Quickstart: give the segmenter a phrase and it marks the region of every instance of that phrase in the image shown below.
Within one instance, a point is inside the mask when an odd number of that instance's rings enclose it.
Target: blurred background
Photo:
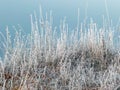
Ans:
[[[41,4],[43,11],[43,15],[45,15],[45,13],[50,11],[51,9],[53,13],[54,24],[52,25],[60,27],[59,26],[61,18],[62,19],[66,16],[67,23],[68,23],[70,28],[72,28],[76,26],[77,20],[77,13],[78,7],[80,10],[80,20],[82,23],[86,16],[88,20],[89,19],[92,17],[94,21],[98,23],[100,26],[102,23],[102,18],[103,14],[107,19],[107,13],[108,13],[110,18],[113,20],[113,24],[116,24],[118,21],[120,13],[120,0],[84,0],[0,0],[0,31],[4,31],[7,25],[8,26],[12,29],[13,26],[18,26],[16,25],[20,24],[26,32],[29,31],[30,31],[30,14],[33,14],[34,12],[35,11],[39,17],[39,8]],[[107,10],[106,8],[107,6]]]

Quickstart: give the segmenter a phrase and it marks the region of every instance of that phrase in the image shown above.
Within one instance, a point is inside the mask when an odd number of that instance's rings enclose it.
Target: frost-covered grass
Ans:
[[[25,36],[21,34],[21,31],[16,31],[16,35],[12,41],[10,35],[8,28],[6,30],[6,38],[2,33],[1,36],[4,41],[1,43],[4,48],[4,58],[1,58],[0,65],[0,90],[115,90],[119,90],[120,80],[120,53],[118,48],[115,48],[114,41],[114,33],[117,32],[118,28],[115,28],[111,25],[105,22],[105,19],[103,19],[103,27],[98,28],[96,23],[91,20],[87,25],[84,23],[78,23],[77,27],[73,30],[71,30],[65,20],[65,19],[61,22],[60,27],[60,32],[57,32],[58,28],[52,26],[52,13],[48,18],[46,14],[46,19],[43,18],[42,13],[40,16],[40,20],[38,20],[36,16],[34,17],[31,16],[31,33]],[[120,44],[119,39],[116,43],[118,47]]]

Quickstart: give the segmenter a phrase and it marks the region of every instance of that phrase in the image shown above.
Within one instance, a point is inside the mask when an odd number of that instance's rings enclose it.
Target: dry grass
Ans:
[[[6,31],[7,35],[5,38],[3,45],[5,50],[4,57],[0,63],[0,90],[115,90],[120,90],[115,87],[118,87],[120,83],[120,56],[119,49],[115,49],[113,41],[114,41],[113,36],[114,34],[112,28],[109,27],[111,26],[103,26],[102,28],[98,29],[96,23],[90,22],[89,27],[88,26],[87,31],[82,23],[80,28],[78,27],[73,31],[69,30],[67,23],[66,23],[64,19],[63,21],[60,25],[60,38],[59,36],[57,37],[58,34],[56,30],[52,26],[52,17],[50,14],[50,20],[46,19],[46,20],[43,19],[41,14],[40,21],[39,23],[35,16],[35,21],[31,16],[31,34],[25,37],[20,33],[22,32],[16,32],[16,35],[14,39],[14,43],[11,43],[10,35],[8,29]],[[120,45],[119,41],[116,43]]]

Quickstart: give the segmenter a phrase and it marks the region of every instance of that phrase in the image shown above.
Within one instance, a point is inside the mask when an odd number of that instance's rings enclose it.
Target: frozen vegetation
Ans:
[[[120,90],[120,52],[119,48],[120,44],[119,38],[114,42],[115,33],[119,31],[119,26],[112,26],[111,22],[107,22],[107,20],[103,18],[103,26],[99,29],[97,25],[91,18],[90,23],[79,23],[79,17],[78,20],[78,24],[74,30],[70,30],[70,29],[64,18],[60,23],[60,27],[57,28],[52,26],[53,24],[52,13],[46,15],[46,18],[43,18],[42,14],[42,10],[40,10],[40,19],[37,18],[35,14],[33,18],[31,14],[31,33],[28,35],[22,35],[20,30],[16,31],[16,34],[13,40],[11,39],[10,34],[8,28],[6,28],[6,35],[0,34],[0,36],[3,40],[3,42],[0,42],[2,47],[4,47],[4,57],[0,61],[0,90]]]

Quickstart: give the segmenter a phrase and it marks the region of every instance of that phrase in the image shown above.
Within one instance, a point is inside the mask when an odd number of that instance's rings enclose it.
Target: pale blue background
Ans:
[[[35,10],[39,16],[39,6],[41,5],[43,9],[45,16],[45,12],[51,10],[53,11],[54,21],[54,25],[57,25],[58,27],[60,19],[64,19],[63,18],[65,15],[67,18],[67,22],[71,25],[69,26],[74,27],[76,25],[77,21],[77,9],[80,8],[80,14],[81,18],[80,19],[82,22],[85,17],[85,11],[87,6],[88,6],[87,13],[88,18],[92,17],[97,22],[100,24],[101,24],[102,20],[102,15],[105,15],[106,17],[105,0],[0,0],[0,30],[4,30],[6,25],[7,25],[11,28],[13,25],[16,26],[18,25],[16,24],[20,24],[25,30],[29,31],[30,29],[30,14],[34,14],[33,13]],[[107,3],[109,14],[111,17],[115,25],[117,23],[120,13],[120,0],[106,0],[107,2]]]

